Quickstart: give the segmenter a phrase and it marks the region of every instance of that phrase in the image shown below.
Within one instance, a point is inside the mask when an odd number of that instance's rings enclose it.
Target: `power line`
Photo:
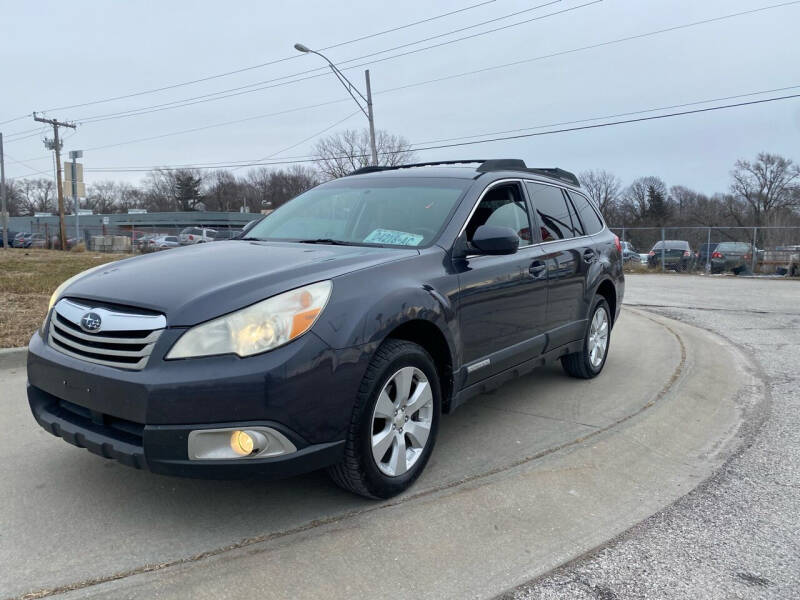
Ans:
[[[0,125],[2,125],[20,120],[26,119],[30,117],[32,115],[29,113],[24,115],[23,115],[9,119],[0,122]]]
[[[320,67],[215,92],[168,102],[122,111],[84,117],[78,119],[82,124],[153,113],[236,96],[317,78],[330,76],[327,67]],[[592,0],[583,4],[497,28],[477,33],[383,58],[346,67],[342,70],[353,69],[451,44],[551,17],[599,3],[604,0]],[[525,12],[548,6],[562,0],[553,0],[528,9],[486,21],[458,30],[454,30],[425,39],[427,40],[451,35],[455,32],[476,27]],[[421,43],[426,40],[417,40],[415,42],[341,61],[339,64],[347,64],[400,48]]]
[[[510,133],[534,129],[541,129],[621,117],[699,105],[779,92],[800,88],[800,84],[788,86],[707,99],[640,110],[566,121],[536,125],[513,129],[481,133],[462,136],[424,141],[411,144],[412,147],[428,144],[445,142]],[[269,157],[262,159],[252,159],[205,162],[206,163],[188,163],[171,165],[177,167],[213,168],[218,165],[249,164],[263,160]],[[284,157],[288,159],[301,159],[312,158],[307,155]],[[140,168],[144,169],[148,167],[143,166],[139,167],[123,167],[126,168]]]
[[[261,161],[267,160],[275,157],[302,144],[323,134],[353,117],[361,112],[359,109],[344,118],[313,134],[289,146],[258,160]],[[234,167],[234,171],[242,167]]]
[[[772,89],[707,99],[641,110],[625,112],[570,121],[566,121],[506,130],[497,131],[419,142],[411,146],[420,146],[425,144],[446,142],[495,135],[538,129],[583,123],[587,122],[621,117],[686,107],[753,96],[786,91],[800,88],[800,84]]]
[[[662,119],[761,104],[791,99],[800,98],[800,94],[792,94],[783,96],[697,109],[623,120],[551,130],[542,132],[527,133],[497,137],[481,140],[452,143],[413,148],[413,151],[424,151],[473,145],[563,133],[595,129]],[[219,168],[247,166],[269,166],[315,162],[319,162],[321,159],[311,157],[297,160],[266,162],[254,162],[247,164],[221,165],[207,168]],[[103,168],[85,169],[89,171],[118,172],[139,172],[153,170],[149,168],[138,168]],[[381,155],[392,155],[409,151],[407,150],[382,152]],[[176,170],[171,167],[159,167],[163,170]],[[334,158],[349,158],[344,156]],[[435,139],[429,143],[436,143]]]
[[[5,153],[5,157],[9,159],[13,162],[21,165],[25,167],[31,171],[35,174],[43,174],[47,176],[52,177],[48,172],[42,171],[31,166],[26,163],[26,162],[16,159],[7,153]]]
[[[77,108],[120,100],[159,92],[195,84],[240,73],[258,69],[275,64],[301,58],[300,54],[294,54],[262,63],[196,79],[121,95],[77,104],[51,108],[43,112]],[[332,49],[391,33],[481,7],[492,3],[497,0],[486,0],[481,2],[410,23],[348,40],[321,48],[320,51]]]
[[[639,34],[606,41],[511,62],[463,72],[377,91],[376,94],[388,93],[440,82],[510,67],[560,56],[594,49],[635,40],[710,23],[800,3],[800,0],[777,4],[692,22]],[[265,114],[168,133],[90,148],[95,150],[152,140],[232,124],[328,105],[346,101],[346,99],[341,99]],[[347,68],[355,68],[362,65]]]
[[[388,89],[376,93],[385,93],[448,80],[547,59],[618,44],[680,30],[748,15],[778,8],[799,4],[800,0],[793,0],[781,3],[687,23],[579,47],[487,67]],[[150,107],[142,107],[126,112],[97,116],[92,120],[83,119],[83,123],[135,116],[218,100],[287,85],[329,75],[327,71],[305,77],[232,93],[215,97],[208,97],[224,93],[228,90]],[[360,68],[428,49],[427,47],[346,67],[343,70]]]

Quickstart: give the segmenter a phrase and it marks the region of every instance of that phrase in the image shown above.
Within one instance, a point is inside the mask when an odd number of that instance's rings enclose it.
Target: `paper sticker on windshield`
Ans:
[[[414,234],[405,232],[378,228],[372,231],[363,241],[369,243],[395,245],[416,246],[423,240],[423,235]]]

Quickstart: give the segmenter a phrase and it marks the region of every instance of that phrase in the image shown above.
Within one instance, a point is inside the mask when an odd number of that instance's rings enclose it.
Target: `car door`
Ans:
[[[534,208],[534,214],[546,252],[549,268],[548,277],[547,328],[548,338],[547,351],[583,337],[586,314],[586,284],[589,268],[597,257],[590,237],[585,236],[582,224],[565,190],[555,185],[539,182],[527,181],[526,186]]]
[[[508,226],[514,229],[520,237],[520,247],[515,254],[498,256],[480,255],[467,249],[467,257],[453,260],[459,283],[458,301],[463,359],[467,372],[465,386],[509,368],[541,353],[545,341],[543,329],[547,296],[547,268],[541,257],[542,250],[535,246],[528,204],[520,181],[503,180],[487,187],[463,228],[460,238],[468,244],[476,229],[482,225]]]

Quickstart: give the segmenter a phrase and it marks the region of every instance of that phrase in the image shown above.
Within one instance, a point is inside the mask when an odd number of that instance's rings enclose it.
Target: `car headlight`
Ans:
[[[193,327],[181,336],[166,356],[167,360],[233,353],[241,357],[262,353],[287,343],[300,336],[311,328],[325,307],[332,288],[331,281],[323,281],[286,292],[227,315]]]

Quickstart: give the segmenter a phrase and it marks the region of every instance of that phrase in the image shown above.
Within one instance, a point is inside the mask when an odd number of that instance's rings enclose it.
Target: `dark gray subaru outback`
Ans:
[[[592,378],[602,371],[624,289],[620,244],[570,173],[557,169],[529,169],[521,160],[489,160],[368,168],[305,192],[253,226],[242,239],[187,247],[104,265],[68,280],[54,293],[47,319],[29,343],[28,399],[35,419],[49,432],[101,456],[163,474],[221,478],[250,476],[279,477],[327,467],[337,484],[364,496],[386,498],[407,489],[422,472],[433,449],[441,417],[469,398],[557,358],[571,377]]]

